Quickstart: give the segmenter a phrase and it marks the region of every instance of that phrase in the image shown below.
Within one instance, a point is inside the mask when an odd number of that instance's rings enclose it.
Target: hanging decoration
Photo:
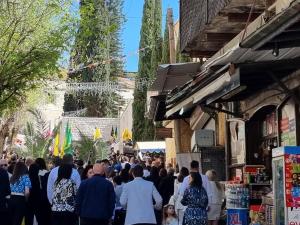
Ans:
[[[69,94],[75,95],[78,93],[85,95],[95,95],[110,92],[115,92],[120,89],[118,83],[110,81],[106,82],[91,82],[71,83],[67,83],[66,86],[66,93]]]

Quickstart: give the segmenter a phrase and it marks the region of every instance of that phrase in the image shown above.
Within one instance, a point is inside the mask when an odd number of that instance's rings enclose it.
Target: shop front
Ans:
[[[239,109],[240,117],[232,117],[227,120],[227,179],[226,192],[228,213],[247,212],[253,224],[289,224],[289,220],[293,214],[291,209],[288,214],[288,203],[284,204],[285,196],[293,192],[292,186],[297,181],[286,182],[296,175],[298,170],[293,166],[285,166],[285,160],[278,162],[278,156],[286,157],[283,149],[281,155],[273,154],[279,149],[286,146],[295,146],[299,145],[299,138],[297,134],[299,130],[299,85],[300,73],[297,71],[282,78],[282,83],[275,82],[262,89],[252,92],[241,92],[230,97],[241,100],[235,103]],[[293,155],[296,159],[300,152],[295,151]],[[294,195],[300,196],[295,188]],[[233,224],[229,220],[228,224]]]

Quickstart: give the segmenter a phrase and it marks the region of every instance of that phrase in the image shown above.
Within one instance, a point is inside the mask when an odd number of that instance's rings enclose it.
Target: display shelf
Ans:
[[[269,183],[250,183],[247,185],[252,186],[271,186],[271,184]]]
[[[271,134],[266,136],[261,137],[261,140],[266,140],[273,139],[278,137],[278,134],[276,133]]]
[[[234,164],[227,166],[230,168],[235,168],[244,167],[245,165],[245,163],[241,163],[243,164]]]

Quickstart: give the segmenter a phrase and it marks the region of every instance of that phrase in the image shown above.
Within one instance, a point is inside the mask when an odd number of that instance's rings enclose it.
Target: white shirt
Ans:
[[[211,190],[212,194],[210,202],[211,204],[215,204],[222,205],[222,203],[225,197],[225,195],[223,187],[221,188],[223,189],[218,189],[217,184],[216,186],[216,182],[212,181],[210,181]]]
[[[58,168],[60,167],[56,167],[52,169],[49,175],[47,185],[47,196],[50,204],[52,204],[52,200],[54,188],[54,185],[57,179],[58,175]],[[71,179],[75,182],[77,189],[79,188],[81,181],[80,175],[76,169],[72,169]]]
[[[124,185],[122,194],[120,200],[121,205],[125,208],[127,208],[126,218],[125,221],[125,225],[130,225],[134,224],[143,223],[156,224],[156,220],[154,212],[154,208],[160,210],[162,206],[162,198],[152,182],[144,180],[144,179],[139,177]],[[153,198],[155,200],[155,204],[153,207]]]
[[[206,175],[204,175],[200,174],[202,179],[202,185],[205,190],[206,190],[208,197],[209,204],[212,198],[212,194],[211,190],[210,183]],[[179,192],[181,196],[183,196],[185,191],[189,186],[189,177],[191,176],[188,176],[184,178],[183,182],[180,187]]]
[[[143,177],[145,177],[145,178],[149,176],[150,176],[150,172],[146,169],[144,170],[143,171]]]

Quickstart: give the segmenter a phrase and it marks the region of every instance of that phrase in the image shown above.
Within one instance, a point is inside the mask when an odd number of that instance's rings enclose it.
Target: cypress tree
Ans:
[[[161,59],[161,0],[145,0],[143,10],[143,14],[142,25],[140,33],[140,49],[144,49],[139,56],[139,60],[137,80],[138,82],[144,79],[149,83],[155,76],[157,67]],[[133,113],[133,137],[135,141],[140,140],[138,141],[153,140],[154,138],[154,127],[153,122],[145,118],[146,105],[147,95],[147,84],[141,88],[140,86],[136,88],[134,92]]]
[[[88,68],[83,70],[68,79],[78,82],[102,82],[111,80],[115,80],[117,76],[121,74],[123,69],[123,63],[121,60],[121,49],[120,32],[123,22],[122,8],[123,6],[123,0],[81,0],[80,5],[80,25],[76,36],[73,50],[71,55],[70,66],[72,68],[77,68],[83,65],[85,66],[92,63],[101,62],[96,68]],[[82,108],[87,108],[87,112],[86,116],[97,117],[117,116],[119,105],[115,102],[122,102],[120,96],[115,93],[106,93],[98,94],[94,96],[79,96],[80,102],[71,102],[76,98],[68,96],[65,96],[65,104],[64,108],[72,111],[72,107],[77,106],[75,110]]]
[[[166,15],[166,21],[164,35],[162,50],[162,64],[169,64],[170,62],[170,53],[169,36],[169,31],[167,17]]]
[[[152,68],[151,77],[152,75],[151,79],[153,79],[157,76],[156,75],[157,68],[161,61],[162,55],[162,15],[161,0],[153,0],[153,5],[154,3],[153,9],[154,7],[153,20],[153,42],[152,47],[151,66]]]

